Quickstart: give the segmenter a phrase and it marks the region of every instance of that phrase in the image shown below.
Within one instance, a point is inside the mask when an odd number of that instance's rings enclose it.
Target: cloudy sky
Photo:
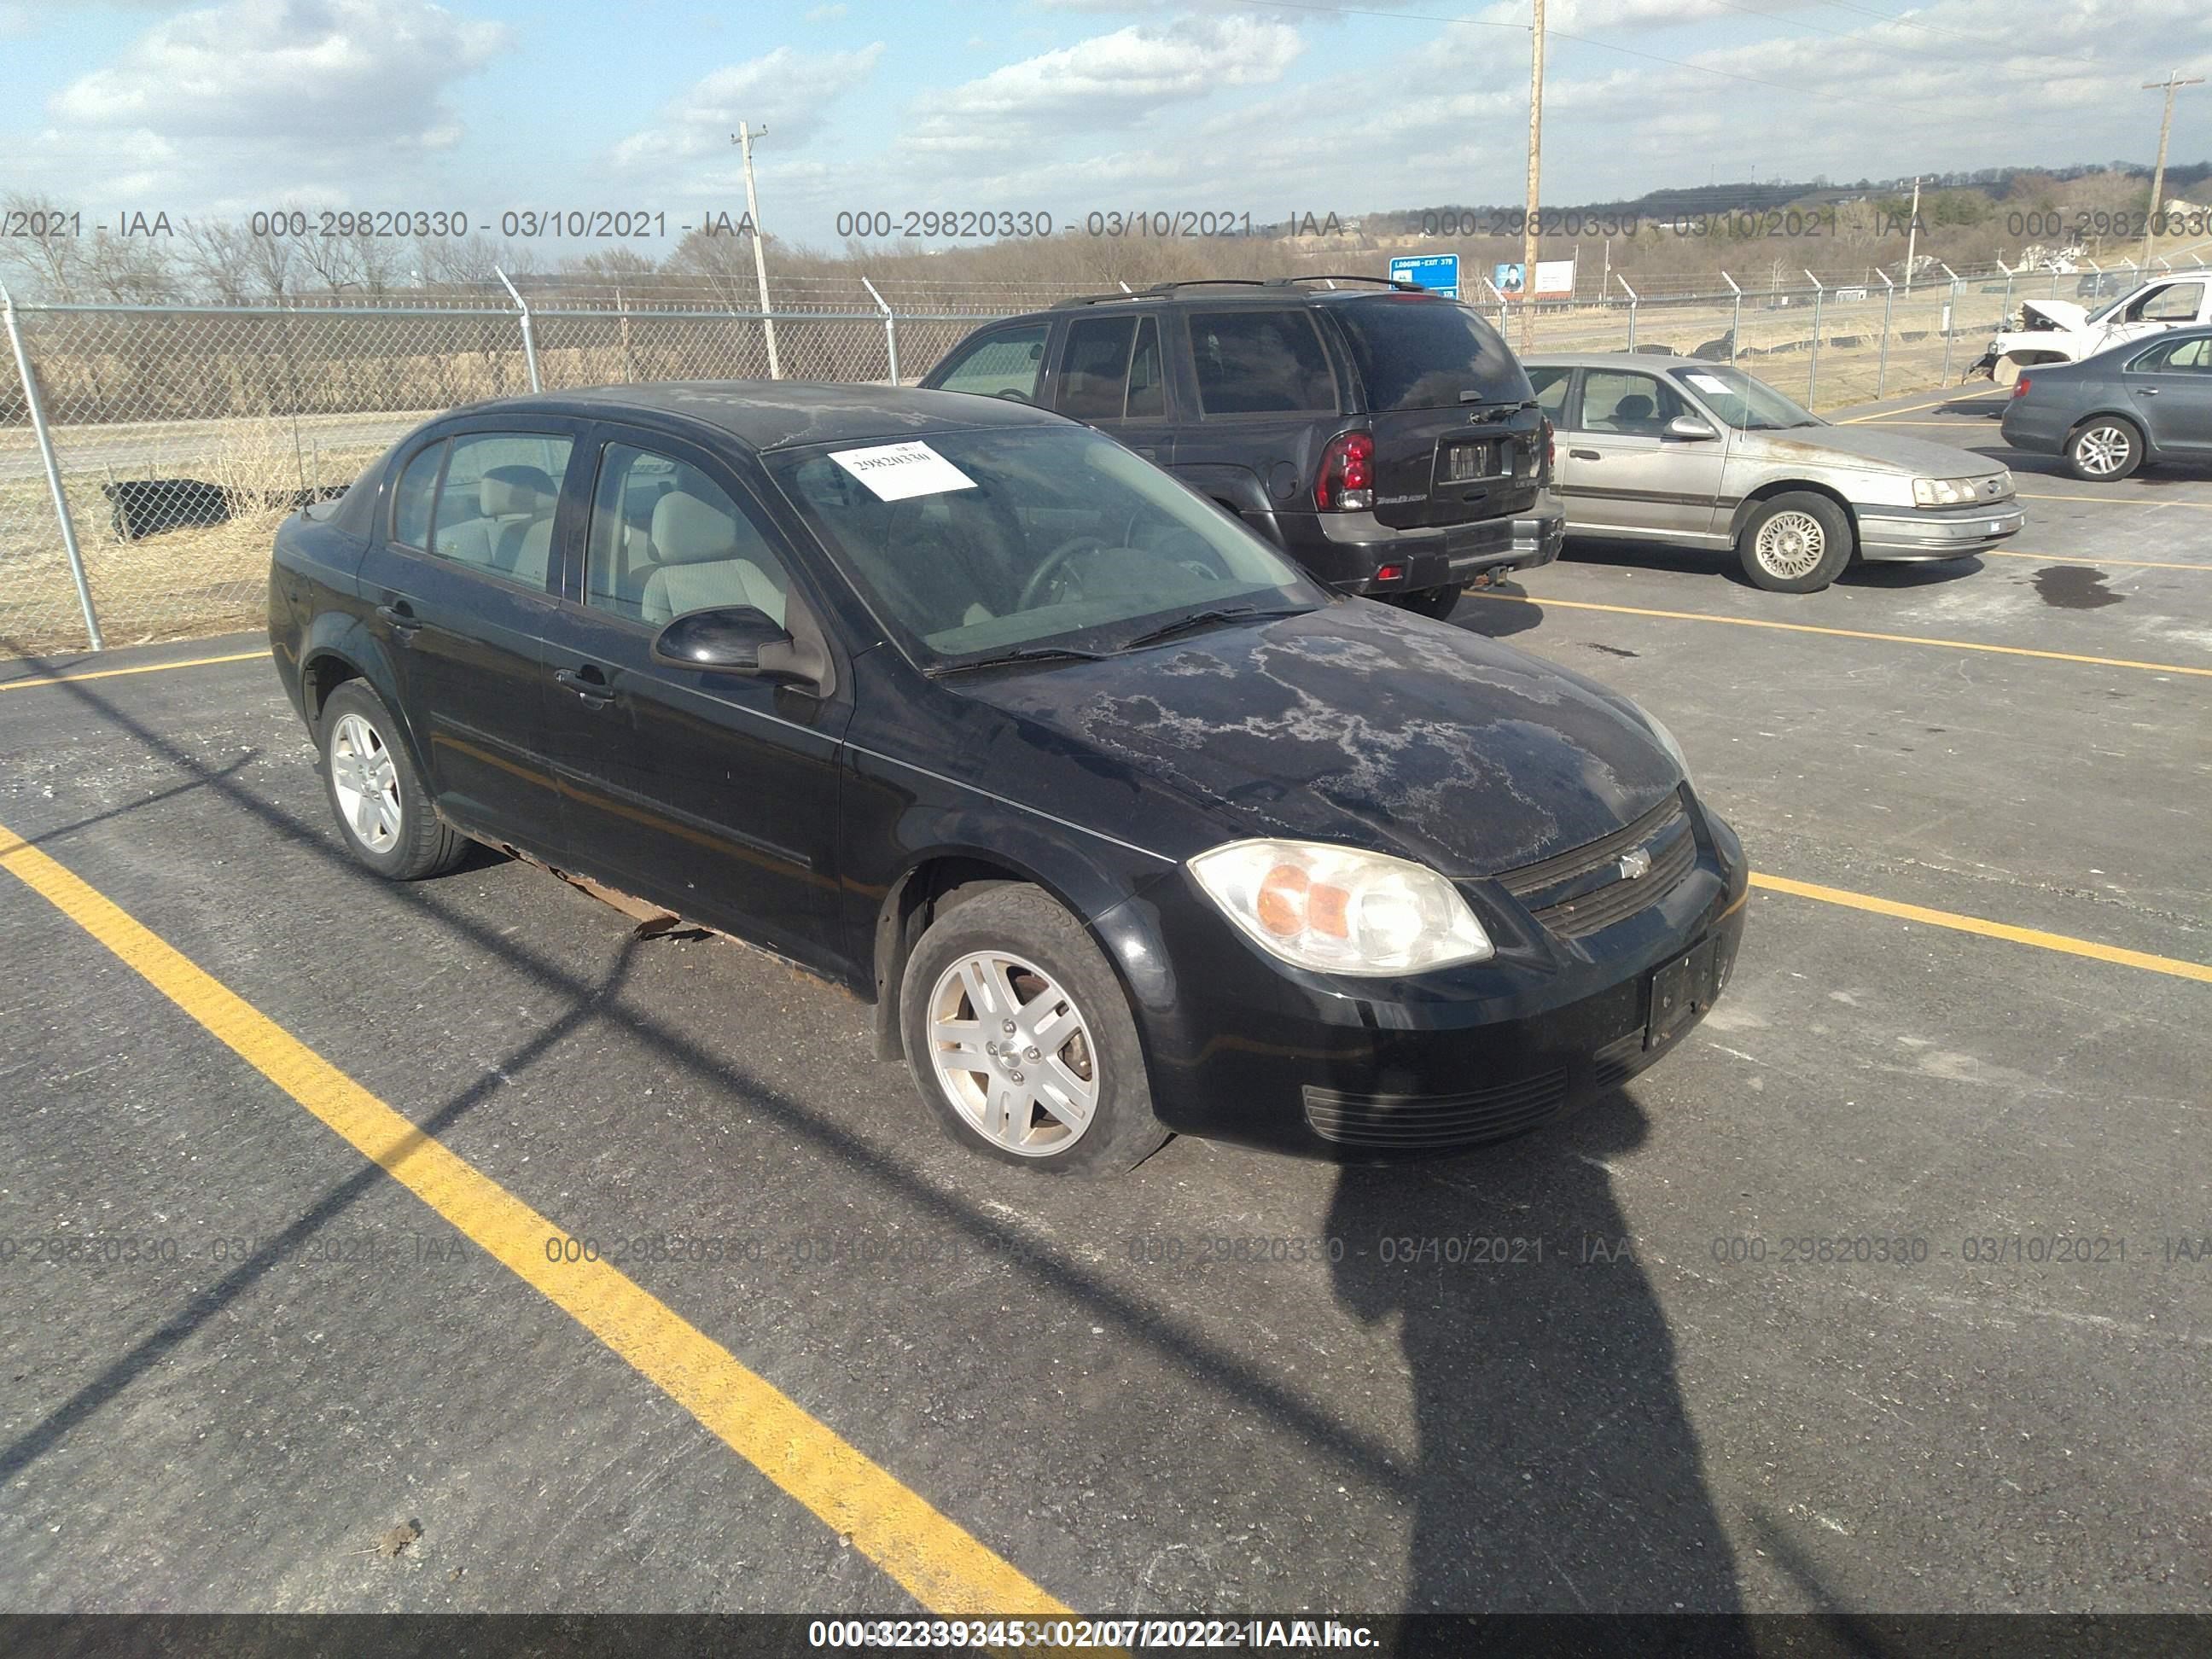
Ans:
[[[1220,3],[1207,0],[882,0],[714,6],[691,0],[230,0],[196,5],[149,0],[0,1],[0,41],[10,93],[0,114],[9,185],[82,207],[88,222],[128,209],[221,216],[278,205],[460,209],[480,224],[509,209],[649,208],[678,222],[744,204],[731,131],[741,118],[769,128],[757,152],[763,221],[772,231],[829,246],[840,208],[1046,210],[1064,224],[1092,210],[1212,207],[1263,217],[1519,197],[1525,140],[1528,0]],[[2212,9],[2195,0],[1551,0],[1545,196],[1581,202],[1719,179],[1887,176],[1916,170],[2151,158],[2160,110],[2138,84],[2169,70],[2212,74]],[[2212,158],[2212,88],[2183,94],[2173,134],[2176,161]]]

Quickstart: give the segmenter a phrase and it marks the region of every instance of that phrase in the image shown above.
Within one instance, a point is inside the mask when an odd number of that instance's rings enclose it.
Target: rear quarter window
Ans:
[[[1470,308],[1451,301],[1409,295],[1380,295],[1330,307],[1330,313],[1344,332],[1372,411],[1455,406],[1462,404],[1519,404],[1533,397],[1528,379],[1500,336]]]
[[[1205,415],[1334,412],[1340,404],[1335,378],[1314,320],[1302,309],[1248,309],[1191,312],[1188,323],[1201,409]]]

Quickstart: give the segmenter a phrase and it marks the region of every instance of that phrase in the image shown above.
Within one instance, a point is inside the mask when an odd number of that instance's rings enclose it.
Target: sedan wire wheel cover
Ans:
[[[2083,471],[2096,476],[2111,476],[2124,466],[2133,447],[2129,434],[2115,425],[2106,423],[2094,426],[2081,433],[2075,444],[2075,455]]]
[[[1820,563],[1826,551],[1826,531],[1818,520],[1808,513],[1791,511],[1777,514],[1760,527],[1753,546],[1759,565],[1777,577],[1792,579],[1808,575]]]
[[[373,726],[359,714],[347,714],[340,718],[333,732],[329,756],[331,779],[342,817],[358,841],[372,853],[386,853],[397,843],[402,825],[402,810],[396,771],[391,754]]]
[[[1065,1151],[1082,1136],[1092,1121],[1100,1092],[1095,1046],[1083,1016],[1066,993],[1034,963],[1001,951],[963,956],[945,969],[931,994],[928,1007],[930,1057],[940,1087],[963,1118],[995,1146],[1023,1157],[1044,1157]]]

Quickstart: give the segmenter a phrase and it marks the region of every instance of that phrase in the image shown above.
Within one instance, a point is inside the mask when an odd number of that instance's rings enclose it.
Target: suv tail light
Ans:
[[[1341,434],[1329,443],[1322,455],[1314,491],[1316,507],[1321,510],[1366,510],[1373,507],[1375,443],[1370,433],[1356,430]]]
[[[1547,479],[1554,473],[1556,462],[1556,430],[1553,421],[1547,416],[1542,422],[1544,459],[1544,475]]]
[[[2016,399],[2027,395],[2031,383],[2030,377],[2022,374],[2016,380],[2011,395],[2013,398]]]

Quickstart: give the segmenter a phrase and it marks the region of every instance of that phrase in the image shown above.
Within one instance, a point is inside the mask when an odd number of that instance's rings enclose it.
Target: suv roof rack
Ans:
[[[1421,293],[1429,291],[1413,283],[1397,278],[1376,276],[1369,274],[1314,273],[1267,279],[1266,286],[1291,286],[1298,283],[1314,282],[1373,283],[1389,288],[1395,291]]]
[[[1232,286],[1261,289],[1284,289],[1310,282],[1373,283],[1401,292],[1419,293],[1428,292],[1415,284],[1398,279],[1361,274],[1322,273],[1262,278],[1220,278],[1182,279],[1159,283],[1138,289],[1074,296],[1054,303],[1053,309],[1080,307],[1103,303],[1168,297],[1182,289],[1203,286]]]
[[[1056,302],[1053,308],[1057,309],[1139,299],[1164,297],[1182,288],[1213,285],[1224,285],[1258,287],[1265,285],[1260,278],[1209,278],[1206,279],[1184,279],[1158,283],[1142,289],[1075,296]]]

